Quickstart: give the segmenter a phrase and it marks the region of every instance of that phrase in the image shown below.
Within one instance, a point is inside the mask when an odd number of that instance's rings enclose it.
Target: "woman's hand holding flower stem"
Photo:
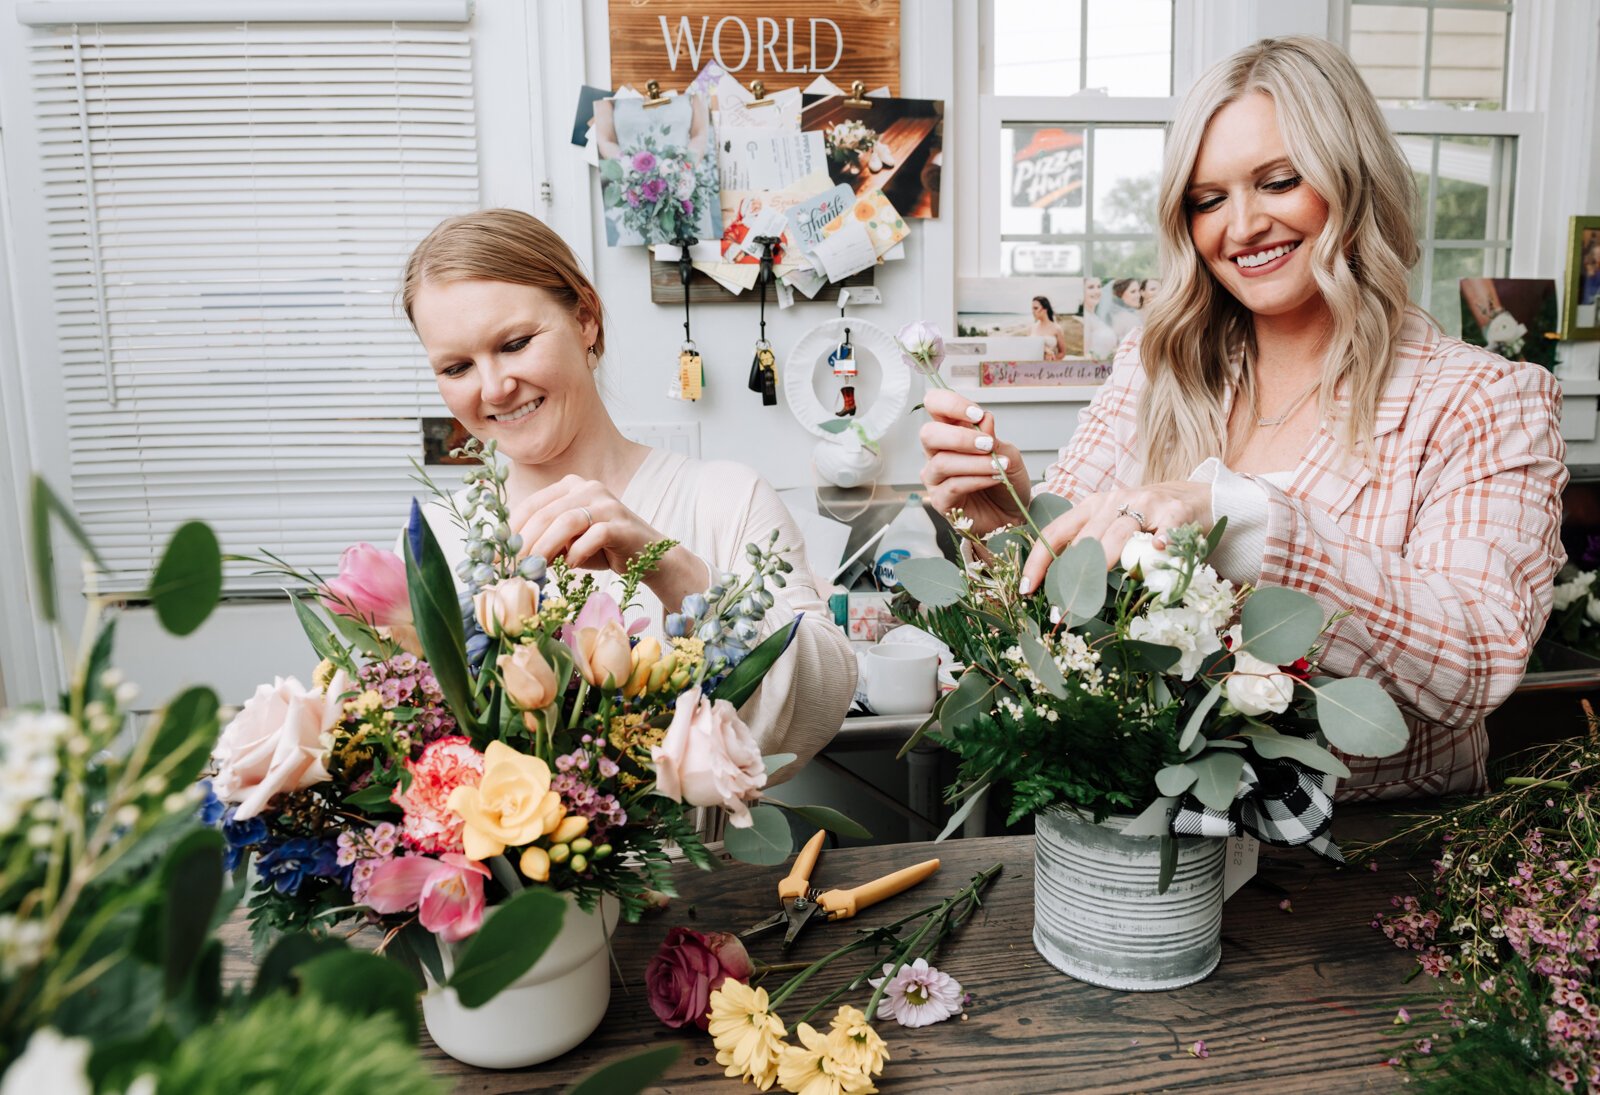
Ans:
[[[979,536],[1025,521],[1033,489],[1019,449],[996,436],[994,417],[977,404],[950,390],[928,391],[924,404],[930,420],[921,426],[919,436],[926,458],[922,476],[929,500],[941,514],[958,507],[973,523],[973,532]]]

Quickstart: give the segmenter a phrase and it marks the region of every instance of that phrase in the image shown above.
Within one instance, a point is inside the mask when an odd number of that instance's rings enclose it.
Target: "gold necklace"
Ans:
[[[1260,417],[1259,389],[1253,391],[1253,410],[1258,428],[1269,428],[1279,426],[1289,418],[1320,385],[1321,381],[1320,377],[1300,392],[1279,415],[1269,418]]]

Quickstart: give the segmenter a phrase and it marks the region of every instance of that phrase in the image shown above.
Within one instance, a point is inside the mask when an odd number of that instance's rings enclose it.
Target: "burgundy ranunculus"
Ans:
[[[736,935],[721,932],[703,933],[677,926],[669,931],[661,947],[648,964],[645,975],[650,1006],[659,1019],[668,1026],[679,1029],[692,1021],[702,1032],[708,1028],[709,995],[720,987],[727,978],[746,983],[752,969],[751,959]]]

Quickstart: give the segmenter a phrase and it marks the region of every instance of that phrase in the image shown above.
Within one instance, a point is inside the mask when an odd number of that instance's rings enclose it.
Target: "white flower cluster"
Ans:
[[[1579,571],[1567,581],[1557,583],[1553,590],[1553,609],[1557,612],[1564,611],[1581,598],[1589,597],[1584,613],[1590,622],[1600,624],[1600,598],[1595,597],[1593,588],[1597,575],[1596,571]]]
[[[1076,685],[1092,696],[1102,694],[1105,680],[1100,664],[1100,654],[1089,646],[1083,636],[1069,632],[1065,632],[1055,636],[1047,634],[1043,636],[1043,641],[1053,660],[1070,685]],[[1018,680],[1037,689],[1039,682],[1026,660],[1019,645],[1014,645],[1003,651],[1002,656],[1011,666]]]
[[[35,967],[43,960],[46,940],[46,924],[42,921],[21,919],[10,913],[0,914],[0,979],[8,981],[14,980],[24,971]]]
[[[54,786],[60,767],[60,751],[63,741],[75,732],[74,722],[59,712],[23,712],[8,713],[0,723],[0,832],[11,832],[19,825],[36,803],[54,799]]]
[[[1207,656],[1221,649],[1220,633],[1235,612],[1237,588],[1204,563],[1199,564],[1176,605],[1167,602],[1171,594],[1176,591],[1182,576],[1169,553],[1154,546],[1152,533],[1140,533],[1131,538],[1120,557],[1123,568],[1156,595],[1155,606],[1129,622],[1129,638],[1177,648],[1181,655],[1176,670],[1183,680],[1191,680]]]

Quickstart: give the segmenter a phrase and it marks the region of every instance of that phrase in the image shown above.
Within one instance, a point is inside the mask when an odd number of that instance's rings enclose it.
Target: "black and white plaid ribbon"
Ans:
[[[1232,837],[1247,833],[1268,844],[1280,846],[1305,846],[1338,864],[1346,861],[1328,833],[1331,822],[1333,776],[1315,772],[1291,760],[1268,760],[1254,757],[1246,762],[1234,801],[1226,811],[1212,810],[1190,793],[1183,794],[1171,822],[1172,834],[1182,836]]]

